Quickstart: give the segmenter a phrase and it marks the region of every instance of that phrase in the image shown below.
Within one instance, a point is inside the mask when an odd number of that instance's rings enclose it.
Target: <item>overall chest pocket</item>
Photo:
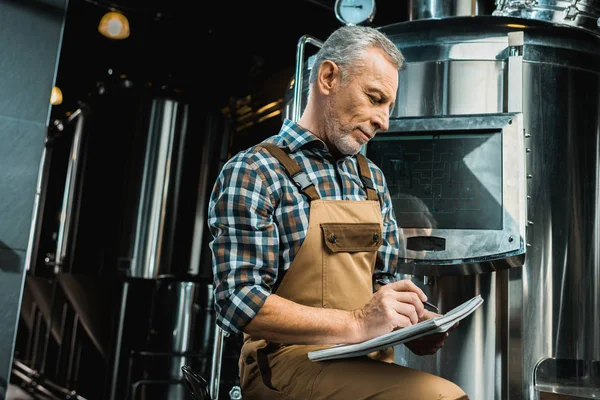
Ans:
[[[380,223],[324,223],[320,225],[323,233],[323,239],[324,243],[329,250],[333,252],[373,252],[378,250],[382,243],[382,229]]]

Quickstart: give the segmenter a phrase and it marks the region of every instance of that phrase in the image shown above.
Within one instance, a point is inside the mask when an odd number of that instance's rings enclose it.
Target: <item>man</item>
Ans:
[[[218,323],[225,330],[244,333],[244,343],[239,362],[242,390],[244,399],[466,399],[464,392],[454,384],[435,376],[393,364],[390,352],[382,351],[363,357],[313,363],[307,356],[308,352],[339,343],[358,343],[437,315],[423,309],[424,293],[409,280],[393,282],[381,287],[373,284],[375,278],[393,278],[398,255],[398,232],[388,190],[380,169],[357,152],[377,133],[387,129],[398,86],[398,71],[403,67],[404,59],[397,47],[377,29],[348,25],[333,32],[317,54],[311,71],[309,100],[298,124],[285,120],[279,134],[234,156],[224,167],[216,181],[209,205],[209,225],[214,239],[211,243]],[[444,334],[406,344],[417,354],[432,354],[443,345]]]

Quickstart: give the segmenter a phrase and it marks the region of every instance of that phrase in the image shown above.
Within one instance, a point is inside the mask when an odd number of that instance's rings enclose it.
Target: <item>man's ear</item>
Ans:
[[[317,83],[319,90],[322,94],[326,95],[330,94],[333,89],[339,84],[339,73],[340,75],[339,67],[333,62],[329,60],[325,60],[320,64],[317,79]]]

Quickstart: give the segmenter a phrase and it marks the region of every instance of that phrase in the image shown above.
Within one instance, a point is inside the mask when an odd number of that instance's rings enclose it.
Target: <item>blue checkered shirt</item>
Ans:
[[[237,333],[252,319],[279,282],[291,263],[304,240],[309,221],[309,200],[291,180],[278,160],[264,149],[254,146],[233,156],[224,166],[216,180],[208,208],[208,223],[213,239],[209,244],[214,258],[212,264],[215,286],[215,302],[217,313],[217,324],[227,331]],[[289,149],[292,157],[308,175],[322,200],[366,200],[366,192],[359,176],[356,158],[349,156],[334,160],[323,141],[290,120],[285,120],[279,133],[265,140]],[[383,218],[383,243],[379,250],[374,275],[394,275],[398,261],[399,235],[390,197],[382,171],[369,160],[373,181],[379,196]]]

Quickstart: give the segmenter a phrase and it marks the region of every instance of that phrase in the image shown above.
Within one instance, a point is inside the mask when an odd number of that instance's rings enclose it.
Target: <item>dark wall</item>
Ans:
[[[22,293],[26,255],[36,192],[36,183],[49,120],[51,90],[54,83],[58,56],[60,48],[67,0],[0,0],[0,245],[0,399],[4,399],[11,369],[13,349]]]

